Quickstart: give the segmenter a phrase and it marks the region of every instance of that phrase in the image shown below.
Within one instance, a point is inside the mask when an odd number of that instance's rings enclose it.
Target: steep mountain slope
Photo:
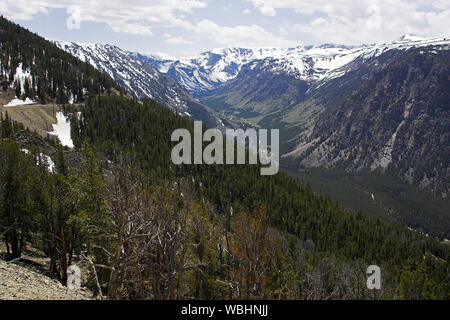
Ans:
[[[443,237],[448,237],[450,228],[449,203],[450,123],[450,84],[449,80],[450,52],[446,50],[437,50],[434,46],[403,51],[392,50],[368,61],[341,77],[310,89],[307,99],[288,109],[283,118],[293,127],[290,138],[286,138],[288,149],[294,150],[284,155],[284,163],[294,167],[297,172],[306,167],[318,167],[323,172],[313,174],[308,178],[323,190],[329,188],[330,194],[356,209],[372,207],[373,214]],[[361,193],[358,200],[354,192],[352,197],[341,192],[343,184]],[[303,114],[314,115],[307,120],[302,120]],[[359,200],[363,204],[355,205]]]
[[[180,114],[185,115],[197,120],[201,120],[211,127],[221,127],[223,126],[218,118],[213,111],[194,98],[171,77],[156,70],[149,65],[142,62],[133,56],[117,47],[104,44],[81,44],[70,42],[56,41],[55,44],[62,49],[90,64],[100,71],[105,73],[115,80],[131,94],[138,99],[149,97],[170,108]]]
[[[89,65],[75,58],[44,39],[5,19],[0,16],[0,82],[2,86],[1,95],[9,95],[7,91],[13,89],[17,98],[35,100],[41,103],[55,102],[62,103],[83,101],[87,94],[93,94],[110,92],[114,90],[117,92],[123,90],[111,78],[99,72]]]
[[[390,171],[402,179],[423,189],[428,189],[435,194],[447,193],[450,189],[450,171],[448,167],[450,156],[450,51],[438,51],[430,47],[407,51],[406,53],[390,52],[373,59],[362,68],[348,74],[348,79],[361,80],[358,85],[353,87],[350,93],[341,99],[329,102],[326,111],[322,113],[309,136],[299,144],[296,150],[290,154],[298,158],[304,166],[341,166],[350,171],[356,171],[366,168],[373,170]],[[339,85],[341,81],[336,81],[325,89],[330,90]]]

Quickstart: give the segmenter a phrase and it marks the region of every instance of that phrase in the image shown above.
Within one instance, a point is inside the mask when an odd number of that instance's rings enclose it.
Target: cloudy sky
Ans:
[[[159,52],[177,56],[191,55],[215,48],[236,46],[245,47],[284,47],[302,45],[314,45],[324,43],[354,44],[371,43],[394,40],[405,34],[413,34],[423,36],[450,36],[450,0],[245,0],[125,0],[1,0],[0,13],[6,17],[49,39],[54,39],[83,42],[97,42],[118,45],[124,49],[146,53]]]

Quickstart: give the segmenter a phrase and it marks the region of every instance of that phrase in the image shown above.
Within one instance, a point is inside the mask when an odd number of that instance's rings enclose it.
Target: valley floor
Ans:
[[[371,172],[365,172],[358,174],[349,174],[343,171],[335,170],[324,170],[319,168],[297,169],[285,167],[284,169],[292,176],[309,183],[314,190],[322,192],[351,210],[361,211],[365,213],[379,218],[385,221],[391,221],[441,240],[447,239],[449,235],[449,222],[448,207],[450,202],[449,198],[434,198],[388,175]]]

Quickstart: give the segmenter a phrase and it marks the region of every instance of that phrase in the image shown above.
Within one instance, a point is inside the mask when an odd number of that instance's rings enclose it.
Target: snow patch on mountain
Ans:
[[[74,148],[74,144],[71,137],[71,125],[70,121],[68,117],[64,116],[63,112],[57,112],[56,115],[57,122],[56,124],[52,124],[53,128],[53,132],[48,132],[49,134],[57,136],[63,146],[66,146],[70,148]]]
[[[14,87],[16,82],[20,87],[21,89],[21,95],[25,93],[24,85],[25,87],[25,81],[30,81],[31,84],[31,73],[29,69],[23,69],[23,64],[21,63],[20,62],[13,77],[14,81],[11,87]]]
[[[48,172],[53,173],[55,172],[55,164],[51,158],[51,157],[43,153],[39,153],[39,154],[36,158],[36,165],[43,164],[46,166]],[[32,153],[27,149],[22,148],[21,151],[26,154],[30,155]]]
[[[55,172],[55,164],[51,158],[51,157],[45,154],[41,153],[40,152],[39,157],[37,160],[37,165],[38,165],[40,161],[41,163],[45,164],[46,168],[47,168],[48,172],[53,173]]]
[[[153,81],[158,79],[160,74],[152,68],[143,68],[141,61],[132,58],[128,53],[117,47],[105,44],[78,43],[62,41],[53,41],[57,46],[75,56],[81,60],[90,64],[98,70],[107,74],[126,89],[133,95],[139,98],[156,96],[151,87]]]
[[[4,105],[4,107],[13,107],[26,105],[35,104],[35,101],[27,97],[25,100],[21,100],[16,97],[15,98],[8,103],[9,104]]]

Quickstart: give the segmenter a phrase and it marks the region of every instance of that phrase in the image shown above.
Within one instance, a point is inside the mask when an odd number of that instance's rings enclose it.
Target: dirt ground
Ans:
[[[48,132],[54,131],[52,125],[56,123],[56,112],[60,111],[60,107],[55,105],[26,105],[28,106],[6,107],[0,107],[1,112],[4,118],[7,111],[10,120],[11,119],[21,123],[32,131],[36,131],[40,136],[46,137]]]

